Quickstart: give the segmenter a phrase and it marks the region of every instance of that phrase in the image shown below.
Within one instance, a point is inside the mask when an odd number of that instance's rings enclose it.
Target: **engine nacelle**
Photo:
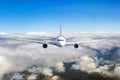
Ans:
[[[43,44],[42,46],[43,48],[47,48],[49,46],[47,44]]]
[[[80,46],[78,44],[74,44],[74,48],[78,48]]]

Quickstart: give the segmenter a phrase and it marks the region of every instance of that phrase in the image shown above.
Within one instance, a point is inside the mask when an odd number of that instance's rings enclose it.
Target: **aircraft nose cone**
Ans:
[[[65,46],[66,42],[61,41],[60,43],[59,41],[59,47],[61,47]]]

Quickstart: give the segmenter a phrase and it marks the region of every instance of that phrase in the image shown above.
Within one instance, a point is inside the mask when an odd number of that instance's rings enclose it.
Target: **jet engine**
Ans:
[[[49,46],[47,44],[43,44],[42,46],[43,48],[47,48]]]
[[[74,48],[78,48],[80,46],[78,44],[74,44]]]

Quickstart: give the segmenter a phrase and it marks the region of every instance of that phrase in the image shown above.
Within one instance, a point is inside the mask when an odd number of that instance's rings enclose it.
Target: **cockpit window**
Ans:
[[[59,39],[56,40],[59,41],[63,41],[65,40]]]

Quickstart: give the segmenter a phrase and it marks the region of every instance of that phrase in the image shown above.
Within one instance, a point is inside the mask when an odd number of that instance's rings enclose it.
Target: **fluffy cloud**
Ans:
[[[38,73],[38,72],[49,75],[54,75],[52,74],[53,70],[50,68],[53,67],[56,71],[61,72],[65,72],[66,67],[65,67],[63,62],[76,62],[76,63],[72,65],[72,69],[85,71],[89,73],[94,72],[96,72],[104,74],[110,73],[109,69],[111,68],[111,65],[116,65],[119,64],[120,61],[119,57],[120,38],[119,33],[110,34],[108,33],[84,33],[80,33],[68,34],[67,33],[65,37],[68,38],[67,41],[92,41],[96,40],[103,39],[102,41],[96,41],[94,42],[81,44],[79,48],[78,49],[74,49],[73,45],[71,46],[66,46],[62,48],[59,48],[57,47],[49,44],[47,49],[43,49],[41,44],[33,43],[29,43],[25,41],[19,41],[15,39],[18,38],[30,39],[34,40],[53,39],[52,37],[51,39],[52,34],[46,34],[45,37],[37,34],[35,32],[33,36],[32,34],[34,33],[28,33],[30,34],[0,34],[0,63],[0,75],[2,75],[9,72],[17,71],[21,71],[26,69],[31,66],[36,65],[41,66],[37,68],[35,67],[28,70],[31,72]],[[113,67],[114,75],[119,75],[120,73],[117,72],[119,68],[119,65],[117,67],[115,66],[115,70]],[[110,55],[115,54],[112,56]]]
[[[63,62],[59,62],[55,64],[55,67],[54,67],[57,72],[64,72],[65,70],[64,63]]]
[[[12,67],[12,64],[8,61],[6,57],[2,56],[0,56],[0,75],[2,75],[7,72],[9,72]]]
[[[77,62],[74,66],[73,64],[72,69],[74,69],[78,70],[78,69],[83,71],[90,72],[91,72],[96,68],[96,64],[95,64],[93,59],[87,56],[84,56],[80,58],[79,62]]]

